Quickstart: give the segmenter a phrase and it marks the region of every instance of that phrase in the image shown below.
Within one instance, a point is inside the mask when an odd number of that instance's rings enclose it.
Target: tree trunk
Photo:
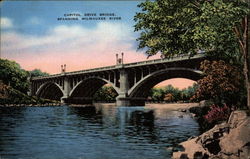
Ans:
[[[250,108],[250,89],[249,74],[249,68],[248,70],[249,66],[248,68],[247,63],[248,65],[247,60],[246,58],[244,61],[244,72],[245,80],[245,84],[247,91],[247,106],[249,110]]]
[[[245,16],[245,24],[244,41],[245,45],[244,50],[245,54],[244,59],[244,69],[245,81],[247,92],[247,106],[249,110],[250,108],[250,80],[249,82],[250,78],[249,69],[250,69],[249,62],[249,58],[250,52],[249,54],[250,42],[249,38],[250,32],[249,34],[250,28],[249,24],[250,16],[249,14],[246,18]],[[249,0],[248,1],[248,5],[250,6]]]

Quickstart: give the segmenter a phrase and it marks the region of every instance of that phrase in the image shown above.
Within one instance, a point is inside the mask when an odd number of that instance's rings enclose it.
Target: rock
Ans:
[[[174,150],[173,149],[173,147],[167,147],[166,149],[170,151]]]
[[[182,145],[184,147],[185,151],[183,152],[175,152],[173,153],[173,157],[174,159],[178,159],[183,158],[183,154],[188,158],[194,158],[194,154],[197,154],[197,152],[201,155],[203,155],[201,156],[207,155],[207,151],[203,148],[201,144],[200,144],[196,142],[200,139],[197,137],[195,138],[194,138],[190,140],[184,142],[179,145]]]
[[[184,147],[184,152],[174,152],[172,158],[176,159],[185,158],[203,159],[208,158],[217,159],[221,158],[230,159],[250,159],[250,118],[245,111],[236,111],[231,114],[229,120],[227,122],[216,125],[213,128],[199,136],[184,142],[180,144]]]
[[[245,111],[235,111],[232,113],[231,114],[229,118],[228,123],[230,126],[230,128],[235,128],[243,122],[244,122],[247,117],[247,115]]]
[[[221,153],[223,154],[230,155],[230,154],[233,155],[238,156],[240,159],[242,155],[245,155],[248,154],[250,158],[250,119],[244,111],[237,111],[231,114],[229,121],[230,127],[230,133],[223,136],[220,140]]]
[[[183,112],[187,112],[187,110],[186,109],[182,109],[179,111]]]

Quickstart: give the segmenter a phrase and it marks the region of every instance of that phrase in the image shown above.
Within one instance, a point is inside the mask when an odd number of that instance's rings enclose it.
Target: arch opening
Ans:
[[[170,78],[172,79],[168,79],[161,82],[155,85],[153,88],[160,88],[165,87],[169,85],[171,85],[175,88],[178,88],[179,90],[186,89],[189,87],[195,85],[193,84],[197,84],[197,82],[193,80],[185,78]]]
[[[184,78],[172,78],[159,83],[149,90],[148,96],[146,98],[146,102],[153,103],[171,103],[180,102],[184,103],[188,102],[192,102],[193,97],[195,94],[198,87],[198,85],[196,81],[191,80]]]
[[[169,69],[158,71],[146,77],[140,81],[133,87],[129,90],[129,97],[133,99],[140,99],[146,101],[151,92],[150,92],[153,87],[162,84],[161,82],[172,79],[180,78],[183,79],[187,79],[193,81],[195,81],[193,83],[199,79],[202,77],[202,72],[197,70],[182,68],[177,68],[173,69]]]
[[[96,96],[97,98],[97,95],[94,95],[101,89],[107,85],[111,87],[113,87],[112,84],[111,84],[104,80],[100,78],[98,78],[92,77],[94,78],[89,78],[78,83],[72,90],[70,94],[70,95],[69,99],[70,103],[75,104],[92,104],[95,99]],[[114,87],[115,92],[117,92],[115,88]]]
[[[63,92],[60,87],[56,84],[51,82],[49,82],[44,84],[38,89],[37,93],[36,93],[38,97],[46,99],[55,100],[60,101],[61,97],[63,97]]]
[[[116,100],[116,96],[117,98],[118,94],[114,88],[113,89],[112,85],[108,84],[106,84],[104,85],[96,91],[94,95],[93,96],[93,101],[96,102],[101,103],[99,102],[104,103],[114,103]]]

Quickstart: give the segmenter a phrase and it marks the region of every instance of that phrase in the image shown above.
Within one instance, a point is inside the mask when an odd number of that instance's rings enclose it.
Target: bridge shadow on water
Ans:
[[[108,134],[114,137],[123,136],[129,136],[132,138],[139,137],[139,136],[152,142],[158,139],[155,131],[154,121],[155,119],[154,110],[146,110],[142,107],[115,107],[107,105],[108,106],[94,106],[88,105],[90,106],[76,107],[69,107],[70,113],[77,115],[79,121],[82,123],[87,120],[89,122],[101,126],[102,130]],[[85,125],[80,125],[83,126]]]

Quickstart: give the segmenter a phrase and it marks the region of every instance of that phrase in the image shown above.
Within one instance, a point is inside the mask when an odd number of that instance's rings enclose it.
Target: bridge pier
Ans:
[[[68,103],[68,101],[70,90],[70,86],[68,77],[65,76],[63,79],[63,97],[61,97],[61,103],[65,103],[64,104]]]
[[[119,106],[131,106],[131,99],[127,97],[119,96],[116,98],[116,105]]]
[[[119,94],[118,97],[116,99],[116,105],[119,106],[131,106],[131,102],[130,104],[131,99],[128,96],[129,84],[128,79],[128,75],[127,71],[123,68],[121,68],[120,71],[120,92],[117,93]]]

